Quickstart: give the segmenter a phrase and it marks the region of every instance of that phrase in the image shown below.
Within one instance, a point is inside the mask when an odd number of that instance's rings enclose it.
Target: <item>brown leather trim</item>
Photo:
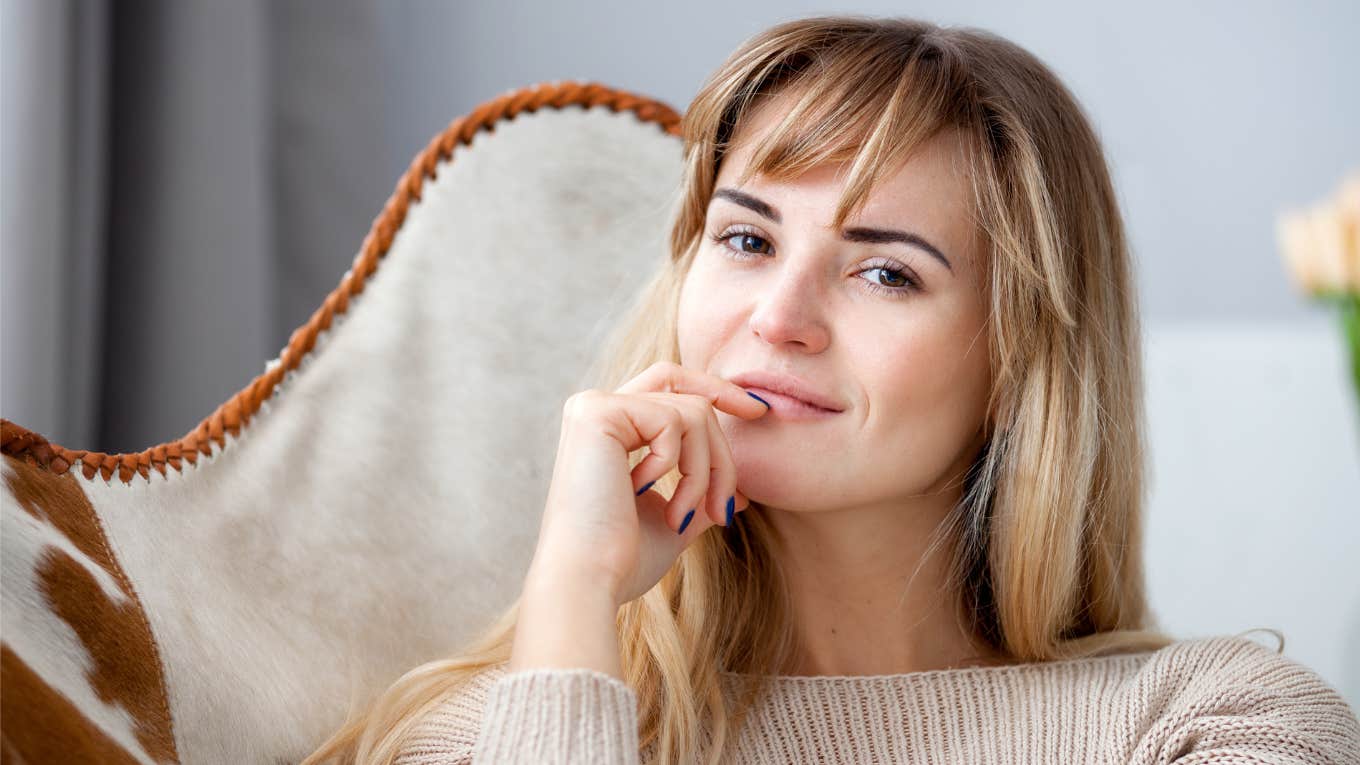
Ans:
[[[8,420],[0,419],[0,452],[61,475],[79,461],[86,479],[93,478],[97,470],[106,481],[116,474],[121,481],[130,482],[136,473],[148,479],[152,468],[165,475],[167,466],[180,471],[184,460],[195,464],[200,453],[210,455],[213,443],[225,447],[225,432],[238,435],[288,372],[297,368],[303,358],[313,349],[318,334],[329,327],[335,315],[346,312],[350,296],[361,294],[404,221],[410,202],[420,200],[424,181],[435,179],[438,163],[450,161],[456,146],[469,144],[479,131],[494,131],[495,124],[524,112],[578,105],[588,108],[603,106],[615,111],[631,111],[643,122],[655,123],[670,135],[679,136],[680,115],[665,103],[595,83],[564,81],[524,87],[483,103],[468,114],[454,120],[416,156],[371,227],[350,270],[305,324],[294,331],[278,362],[219,407],[182,438],[154,446],[138,453],[113,454],[64,448]]]

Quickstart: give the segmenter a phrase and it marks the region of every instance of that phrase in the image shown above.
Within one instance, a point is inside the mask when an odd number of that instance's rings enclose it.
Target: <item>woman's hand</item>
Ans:
[[[520,618],[511,666],[593,666],[617,674],[617,653],[581,643],[614,634],[614,616],[619,606],[640,596],[657,583],[685,547],[712,525],[729,523],[729,514],[745,509],[748,501],[737,489],[735,465],[714,409],[747,419],[762,417],[769,408],[739,386],[716,376],[670,363],[656,363],[612,393],[592,389],[577,393],[566,400],[552,478],[538,540],[520,604]],[[682,476],[670,501],[654,490],[639,491],[678,466]],[[630,472],[628,454],[647,445],[651,452]],[[564,628],[583,618],[590,621],[592,629]],[[573,642],[582,658],[573,661]]]
[[[560,441],[532,568],[588,572],[611,591],[618,605],[635,599],[655,585],[685,547],[712,525],[728,523],[728,512],[747,508],[747,499],[736,489],[737,477],[730,447],[715,414],[715,408],[746,419],[761,417],[769,408],[737,385],[710,374],[667,363],[656,363],[612,393],[589,389],[572,395],[564,405]],[[678,466],[682,476],[669,502],[657,491],[637,492]],[[630,473],[627,455],[646,445],[651,451]]]

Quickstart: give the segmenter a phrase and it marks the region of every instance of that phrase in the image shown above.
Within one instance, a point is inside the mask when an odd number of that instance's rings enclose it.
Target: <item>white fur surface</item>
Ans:
[[[107,703],[99,699],[87,678],[94,666],[93,658],[73,629],[52,610],[36,574],[47,555],[58,549],[90,573],[106,597],[115,604],[125,603],[127,598],[109,572],[91,559],[45,518],[36,518],[22,508],[10,491],[8,477],[14,472],[8,462],[0,461],[0,579],[3,583],[3,638],[8,647],[51,688],[63,694],[112,740],[122,746],[137,762],[154,763],[135,737],[133,718],[124,707]]]
[[[372,280],[240,436],[184,472],[132,482],[79,479],[106,524],[109,540],[140,595],[163,655],[178,749],[185,763],[297,761],[342,721],[351,699],[367,699],[414,665],[449,654],[515,598],[532,553],[550,475],[563,401],[578,386],[609,321],[666,256],[666,226],[679,189],[681,141],[627,113],[570,107],[521,115],[459,149],[425,188]]]

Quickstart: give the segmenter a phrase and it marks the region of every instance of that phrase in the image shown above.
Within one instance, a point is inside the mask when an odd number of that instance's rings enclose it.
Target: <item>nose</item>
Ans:
[[[801,268],[787,265],[770,275],[769,281],[759,293],[748,323],[753,333],[771,345],[792,345],[806,353],[820,353],[829,343],[830,333],[823,316],[823,300],[816,282],[824,275],[814,260],[810,264]]]

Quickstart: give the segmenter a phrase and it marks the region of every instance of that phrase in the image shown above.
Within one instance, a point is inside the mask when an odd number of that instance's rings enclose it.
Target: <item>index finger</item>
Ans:
[[[657,362],[618,388],[617,393],[668,392],[700,395],[708,398],[716,409],[747,419],[756,419],[769,411],[768,403],[736,384],[707,372],[689,368],[670,362]]]

